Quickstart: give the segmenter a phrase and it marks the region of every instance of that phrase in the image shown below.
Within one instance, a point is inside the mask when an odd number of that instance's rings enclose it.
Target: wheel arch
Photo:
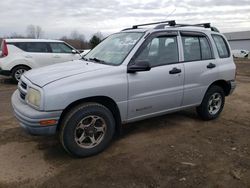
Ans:
[[[15,66],[11,68],[11,73],[13,73],[13,71],[16,67],[23,66],[28,68],[29,69],[33,69],[29,66],[24,64],[17,64],[19,65],[15,65]]]
[[[212,86],[216,85],[220,87],[224,90],[225,96],[228,96],[230,93],[231,87],[230,83],[224,80],[218,80],[214,82],[208,87],[207,92],[208,90],[211,86]]]
[[[121,116],[120,111],[116,103],[112,98],[105,96],[96,96],[92,97],[89,97],[81,99],[78,100],[73,102],[66,107],[63,111],[60,117],[58,124],[57,130],[59,130],[61,126],[61,122],[64,116],[74,107],[82,103],[93,102],[101,104],[108,108],[111,112],[112,113],[116,123],[116,131],[115,129],[116,134],[120,134],[121,132]]]

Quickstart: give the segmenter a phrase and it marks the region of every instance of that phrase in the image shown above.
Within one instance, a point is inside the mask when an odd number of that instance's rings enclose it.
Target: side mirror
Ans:
[[[77,54],[78,52],[76,50],[72,49],[71,53],[72,51],[72,54]]]
[[[137,61],[133,64],[128,66],[127,71],[127,73],[132,73],[145,71],[149,71],[151,69],[150,65],[148,61]]]

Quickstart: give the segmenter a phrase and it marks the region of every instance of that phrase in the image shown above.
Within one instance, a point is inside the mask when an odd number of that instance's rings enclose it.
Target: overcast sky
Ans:
[[[223,32],[250,30],[250,0],[174,0],[112,0],[0,0],[0,36],[10,35],[13,33],[17,33],[25,35],[27,25],[32,24],[41,26],[45,33],[44,38],[58,38],[70,34],[72,30],[77,30],[88,38],[95,32],[100,31],[105,35],[118,31],[124,28],[129,27],[134,24],[156,21],[169,20],[174,19],[182,23],[189,23],[210,22],[217,27]]]

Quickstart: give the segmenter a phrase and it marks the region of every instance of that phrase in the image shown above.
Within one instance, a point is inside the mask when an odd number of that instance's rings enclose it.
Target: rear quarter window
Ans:
[[[230,57],[230,52],[228,44],[227,44],[225,39],[222,36],[213,34],[212,37],[215,43],[218,53],[220,58],[226,58]]]
[[[26,43],[20,42],[16,43],[11,43],[11,44],[24,51],[26,51]]]

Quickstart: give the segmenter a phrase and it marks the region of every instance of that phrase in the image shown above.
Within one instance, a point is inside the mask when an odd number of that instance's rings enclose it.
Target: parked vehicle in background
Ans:
[[[86,49],[82,51],[81,54],[82,57],[89,53],[91,49]]]
[[[18,88],[12,96],[12,104],[16,116],[22,127],[32,134],[42,135],[59,133],[61,143],[67,152],[79,157],[94,155],[105,149],[111,141],[115,133],[120,131],[121,124],[128,123],[177,111],[192,107],[196,107],[198,115],[205,120],[216,119],[222,111],[225,103],[225,97],[231,94],[236,86],[235,79],[236,67],[233,60],[228,43],[223,35],[219,33],[217,29],[207,24],[190,25],[195,27],[189,27],[185,24],[177,24],[173,21],[168,21],[150,29],[141,28],[137,25],[110,36],[93,49],[81,60],[46,67],[29,71],[22,76]]]
[[[70,45],[62,41],[57,40],[35,39],[4,39],[1,46],[2,54],[0,58],[0,74],[7,76],[12,76],[13,80],[18,81],[23,73],[28,70],[58,63],[80,59],[81,57],[80,53]]]
[[[238,58],[247,58],[248,57],[250,52],[248,50],[244,50],[236,49],[237,50],[232,50],[233,57]]]

